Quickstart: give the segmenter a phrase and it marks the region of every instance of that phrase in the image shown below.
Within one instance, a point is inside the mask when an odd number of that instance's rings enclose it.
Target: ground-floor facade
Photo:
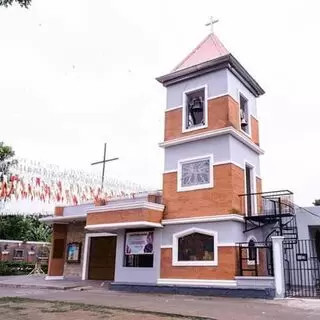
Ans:
[[[81,206],[77,206],[79,211],[68,214],[68,209],[64,215],[53,217],[53,247],[50,260],[47,279],[62,279],[66,277],[77,277],[83,280],[102,280],[109,281],[114,285],[130,286],[145,285],[157,287],[166,286],[228,288],[241,288],[245,287],[273,289],[273,277],[269,275],[264,262],[266,260],[265,251],[258,249],[245,249],[241,268],[248,270],[247,277],[239,275],[239,243],[247,243],[251,240],[256,241],[262,237],[260,229],[244,234],[244,216],[235,214],[173,219],[163,219],[160,213],[163,205],[137,200],[130,203],[121,204],[87,208],[80,215]],[[255,274],[255,260],[259,265],[259,274]]]

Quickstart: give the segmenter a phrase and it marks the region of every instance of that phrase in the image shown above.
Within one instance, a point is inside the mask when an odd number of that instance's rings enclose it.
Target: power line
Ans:
[[[295,204],[296,207],[302,210],[303,210],[308,213],[314,216],[319,219],[320,219],[320,215],[316,214],[313,212],[305,208],[299,206]]]

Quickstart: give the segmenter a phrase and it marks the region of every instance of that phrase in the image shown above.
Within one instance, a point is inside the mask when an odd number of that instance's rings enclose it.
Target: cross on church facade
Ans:
[[[219,22],[219,21],[218,19],[214,19],[211,15],[209,22],[204,25],[206,26],[210,26],[210,32],[213,33],[214,24]]]
[[[102,173],[101,187],[101,191],[102,193],[104,183],[105,171],[105,166],[107,162],[109,162],[114,161],[119,159],[118,157],[109,159],[106,159],[106,149],[107,143],[104,143],[104,150],[103,159],[102,161],[98,161],[90,164],[92,165],[103,164]]]

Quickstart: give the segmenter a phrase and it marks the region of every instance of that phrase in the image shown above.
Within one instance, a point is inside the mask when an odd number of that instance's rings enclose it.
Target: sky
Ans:
[[[167,73],[189,53],[210,31],[205,25],[211,15],[220,20],[214,30],[224,44],[267,92],[258,101],[261,146],[265,153],[261,158],[261,171],[264,191],[288,189],[294,192],[296,204],[310,207],[314,198],[320,198],[320,181],[319,158],[317,146],[320,134],[320,110],[317,98],[320,48],[317,42],[320,25],[317,1],[278,1],[205,1],[176,1],[67,0],[34,0],[29,10],[18,7],[0,8],[0,104],[1,116],[0,139],[13,146],[18,156],[56,164],[65,167],[96,171],[102,169],[89,164],[102,158],[104,141],[108,143],[108,157],[119,157],[119,160],[108,164],[106,175],[156,188],[162,188],[163,151],[157,144],[163,140],[164,126],[165,90],[154,78]]]

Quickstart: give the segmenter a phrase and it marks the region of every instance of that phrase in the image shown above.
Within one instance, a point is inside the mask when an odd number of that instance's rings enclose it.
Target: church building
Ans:
[[[214,33],[210,34],[169,73],[156,78],[166,89],[164,140],[159,144],[164,153],[163,187],[161,191],[140,193],[130,198],[101,200],[94,203],[55,208],[55,215],[41,220],[53,225],[52,249],[47,279],[63,279],[67,277],[75,277],[110,281],[110,287],[116,289],[145,287],[152,288],[240,288],[247,279],[243,270],[249,270],[248,276],[257,276],[258,267],[267,282],[268,270],[261,270],[263,261],[267,259],[262,250],[257,254],[258,243],[265,240],[264,230],[254,227],[250,227],[265,205],[262,195],[262,180],[260,172],[260,157],[263,153],[259,140],[259,124],[257,112],[257,99],[265,93],[258,83],[226,48]],[[239,247],[240,243],[247,243],[244,255],[239,258]],[[252,217],[252,221],[247,222],[246,217]]]

